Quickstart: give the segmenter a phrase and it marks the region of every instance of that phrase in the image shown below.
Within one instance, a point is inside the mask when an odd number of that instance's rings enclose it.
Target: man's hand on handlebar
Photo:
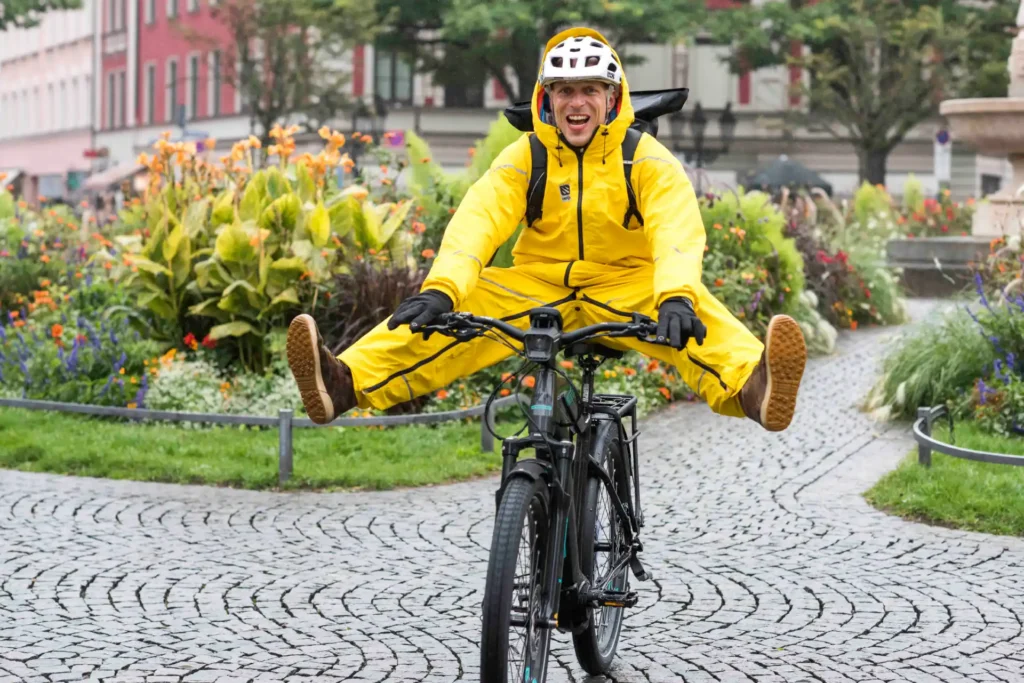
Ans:
[[[396,310],[388,323],[388,329],[393,330],[403,324],[409,324],[411,331],[418,331],[424,326],[437,322],[445,314],[450,313],[453,309],[453,303],[447,295],[437,290],[426,290],[403,301]],[[424,338],[429,338],[429,331]]]
[[[681,351],[692,337],[698,345],[702,345],[706,334],[706,328],[697,316],[690,301],[683,297],[673,297],[663,302],[659,308],[658,315],[657,341]]]

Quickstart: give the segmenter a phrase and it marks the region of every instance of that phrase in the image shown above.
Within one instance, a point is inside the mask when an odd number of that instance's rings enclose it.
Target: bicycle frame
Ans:
[[[583,397],[575,397],[570,385],[561,379],[554,368],[554,360],[545,363],[537,373],[532,405],[531,434],[525,437],[504,439],[502,446],[502,481],[495,500],[499,504],[509,477],[519,474],[534,477],[545,476],[550,489],[553,512],[547,539],[543,615],[539,623],[550,628],[568,628],[558,618],[563,599],[569,598],[571,608],[580,608],[599,598],[580,567],[578,521],[589,475],[601,477],[609,492],[616,515],[625,521],[625,539],[631,550],[609,573],[609,577],[593,582],[599,586],[635,559],[635,553],[643,550],[636,535],[643,524],[639,498],[639,461],[637,449],[636,398],[631,396],[607,396],[594,394],[594,374],[600,362],[586,354],[580,364],[584,368]],[[633,485],[623,502],[609,475],[590,455],[591,442],[602,419],[614,421],[623,446],[620,455],[627,478]],[[537,459],[518,461],[519,452],[531,448],[536,449]],[[624,421],[627,416],[630,420],[630,433],[626,433]],[[576,443],[571,440],[574,432],[577,436]]]

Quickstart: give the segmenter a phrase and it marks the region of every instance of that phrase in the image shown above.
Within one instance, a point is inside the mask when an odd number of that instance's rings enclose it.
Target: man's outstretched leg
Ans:
[[[302,314],[293,319],[289,327],[287,337],[287,355],[289,365],[298,386],[305,409],[311,420],[319,425],[329,423],[356,405],[351,370],[327,349],[320,336],[313,318],[307,314]]]

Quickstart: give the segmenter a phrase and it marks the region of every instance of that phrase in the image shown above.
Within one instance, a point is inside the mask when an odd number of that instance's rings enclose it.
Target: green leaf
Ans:
[[[297,257],[289,257],[276,260],[269,267],[276,273],[298,277],[307,270],[306,262],[302,259]]]
[[[354,196],[344,196],[333,199],[328,208],[328,212],[330,219],[330,226],[332,231],[341,237],[345,236],[353,229],[354,223],[354,215],[360,211],[360,203]]]
[[[137,266],[139,270],[154,274],[155,275],[164,275],[171,278],[173,275],[172,271],[166,267],[150,260],[139,256],[133,256],[131,260],[133,265]]]
[[[226,314],[218,306],[220,298],[212,298],[192,306],[188,310],[191,315],[198,316],[211,317],[219,320],[223,320]]]
[[[289,304],[298,305],[300,302],[296,290],[293,288],[289,288],[279,294],[270,302],[269,307],[273,307],[280,304]]]
[[[331,225],[329,215],[322,202],[319,202],[313,210],[308,221],[307,228],[312,243],[317,247],[322,247],[326,245],[330,236],[330,229]]]
[[[260,215],[264,201],[264,197],[259,184],[255,182],[251,182],[246,187],[240,203],[238,212],[239,218],[243,221],[257,219]]]
[[[170,299],[164,293],[150,292],[141,293],[138,301],[140,307],[148,309],[160,317],[169,320],[176,321],[177,317],[176,311]]]
[[[162,249],[162,255],[165,262],[170,263],[180,247],[185,236],[185,232],[182,225],[178,225],[169,234],[163,244]]]
[[[291,184],[278,167],[272,166],[266,172],[266,194],[272,200],[276,200],[292,192]]]
[[[390,215],[384,222],[380,229],[379,239],[382,244],[387,243],[398,228],[402,225],[413,205],[410,200],[400,204],[392,210],[389,210]]]
[[[259,223],[260,227],[277,232],[279,234],[287,234],[292,232],[295,228],[297,220],[301,210],[301,205],[297,196],[293,194],[288,194],[275,199],[260,215]]]
[[[299,163],[296,168],[296,174],[299,196],[303,203],[315,201],[316,196],[316,186],[313,178],[305,164]]]
[[[15,214],[15,203],[11,194],[5,190],[0,189],[0,219],[12,218]]]
[[[215,252],[218,258],[226,262],[246,263],[251,261],[255,256],[255,249],[250,243],[250,237],[241,225],[234,223],[229,226],[223,228],[215,243]]]
[[[255,334],[256,330],[249,323],[241,321],[232,321],[234,322],[225,323],[214,327],[210,330],[209,334],[211,338],[217,340],[229,337],[238,337],[247,334]]]

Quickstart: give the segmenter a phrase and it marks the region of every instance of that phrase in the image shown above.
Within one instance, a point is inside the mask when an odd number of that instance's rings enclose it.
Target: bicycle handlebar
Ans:
[[[521,343],[525,341],[527,330],[522,330],[502,320],[468,313],[449,313],[441,315],[440,323],[422,326],[420,330],[424,332],[434,332],[457,338],[470,337],[467,333],[495,329]],[[668,345],[667,342],[658,342],[653,339],[657,330],[657,322],[647,317],[634,313],[634,320],[628,323],[608,322],[599,323],[566,333],[560,334],[557,340],[557,347],[561,349],[596,336],[633,336],[650,343]]]

